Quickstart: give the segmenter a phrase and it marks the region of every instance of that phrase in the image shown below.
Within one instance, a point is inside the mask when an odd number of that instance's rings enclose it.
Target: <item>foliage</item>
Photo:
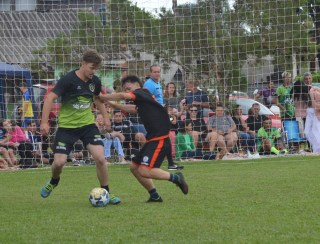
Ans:
[[[65,168],[59,185],[47,199],[42,199],[39,194],[41,184],[47,181],[51,175],[49,169],[22,170],[14,172],[0,172],[1,183],[0,188],[2,195],[0,199],[1,217],[0,243],[155,243],[320,243],[319,220],[319,202],[320,194],[318,188],[320,181],[318,174],[319,157],[288,157],[243,161],[221,161],[189,162],[181,163],[186,166],[183,171],[190,186],[189,195],[183,195],[178,188],[168,181],[155,181],[158,190],[164,200],[164,203],[146,204],[148,194],[130,173],[128,165],[109,165],[111,192],[122,198],[122,204],[115,206],[109,205],[104,208],[93,208],[88,201],[89,192],[98,185],[95,167],[89,166]]]

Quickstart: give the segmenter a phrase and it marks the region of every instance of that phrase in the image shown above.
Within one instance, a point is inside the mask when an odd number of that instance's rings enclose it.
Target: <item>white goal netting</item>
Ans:
[[[179,102],[188,92],[186,85],[186,80],[196,80],[200,90],[208,95],[209,109],[205,109],[204,115],[206,123],[217,101],[229,107],[230,96],[254,99],[269,108],[273,105],[272,111],[278,114],[280,121],[282,107],[277,105],[272,98],[264,97],[262,90],[272,82],[275,90],[284,83],[284,72],[290,73],[292,81],[303,80],[305,72],[310,72],[315,85],[320,82],[319,63],[320,1],[314,0],[245,0],[192,0],[188,1],[102,0],[93,1],[87,0],[52,1],[40,0],[11,1],[5,0],[0,3],[0,112],[2,119],[10,119],[13,124],[21,125],[22,97],[20,85],[25,82],[31,95],[35,124],[39,126],[41,106],[45,95],[62,75],[73,69],[77,69],[83,51],[89,48],[94,48],[100,53],[104,60],[98,75],[109,93],[113,91],[122,77],[127,74],[135,74],[144,81],[149,74],[151,64],[159,64],[161,68],[161,82],[164,91],[167,83],[172,82],[176,87]],[[248,110],[253,103],[242,103],[243,110]],[[304,126],[305,117],[299,115],[300,126]],[[305,137],[300,127],[299,137]],[[57,111],[52,111],[53,122]],[[40,158],[47,157],[47,151]],[[55,107],[59,108],[58,101]]]

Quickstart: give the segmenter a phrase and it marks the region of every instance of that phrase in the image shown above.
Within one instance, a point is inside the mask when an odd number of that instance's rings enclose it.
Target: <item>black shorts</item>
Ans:
[[[74,143],[78,141],[80,139],[85,147],[89,144],[95,145],[99,145],[103,146],[103,142],[99,131],[95,124],[91,124],[91,125],[84,126],[79,128],[58,128],[55,138],[54,142],[53,151],[55,153],[67,154],[68,155],[74,148]]]
[[[146,142],[142,149],[139,152],[137,156],[136,156],[132,159],[133,163],[143,166],[151,168],[160,168],[163,161],[166,156],[170,151],[171,145],[170,140],[168,136],[164,137],[166,138],[158,139],[156,138]]]

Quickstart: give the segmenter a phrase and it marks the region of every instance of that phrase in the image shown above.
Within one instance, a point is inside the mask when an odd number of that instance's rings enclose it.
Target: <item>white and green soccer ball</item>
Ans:
[[[107,205],[109,201],[109,194],[107,190],[102,188],[95,188],[91,190],[89,197],[89,201],[93,207],[103,207]]]

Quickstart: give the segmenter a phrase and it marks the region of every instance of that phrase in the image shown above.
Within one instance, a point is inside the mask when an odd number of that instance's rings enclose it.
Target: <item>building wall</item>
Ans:
[[[37,1],[35,0],[15,0],[16,4],[15,5],[15,10],[18,11],[31,11],[35,10],[37,5]]]

